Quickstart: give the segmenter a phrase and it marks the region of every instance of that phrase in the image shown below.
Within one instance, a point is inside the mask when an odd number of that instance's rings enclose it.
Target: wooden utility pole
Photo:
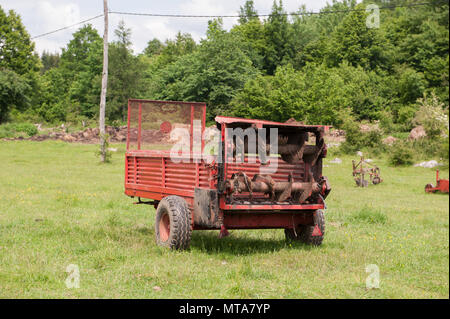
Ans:
[[[105,122],[105,117],[106,95],[107,88],[108,68],[108,11],[107,0],[103,0],[104,8],[104,24],[103,47],[103,62],[102,83],[100,103],[99,123],[100,139],[100,149],[101,161],[105,163],[106,157],[106,145]]]

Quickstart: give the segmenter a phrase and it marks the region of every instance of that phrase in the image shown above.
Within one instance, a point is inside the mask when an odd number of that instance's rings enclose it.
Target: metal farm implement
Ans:
[[[434,193],[438,192],[445,193],[449,194],[449,180],[447,179],[440,179],[439,176],[439,170],[436,170],[436,186],[435,186],[432,184],[427,184],[425,187],[425,191],[428,193]]]
[[[326,155],[326,146],[324,142],[324,126],[276,122],[217,116],[215,120],[216,133],[211,140],[207,135],[215,129],[205,127],[206,107],[205,103],[153,101],[131,99],[128,106],[128,121],[127,148],[125,164],[125,195],[139,198],[138,203],[152,204],[156,209],[155,233],[158,245],[176,249],[185,249],[189,246],[192,230],[220,229],[220,237],[227,236],[230,229],[266,229],[275,228],[284,229],[287,240],[297,240],[314,245],[321,245],[325,232],[324,201],[331,189],[326,177],[322,175],[322,160]],[[164,150],[152,150],[155,142],[159,143]]]
[[[357,186],[362,187],[367,187],[370,181],[372,184],[377,185],[383,181],[380,176],[380,171],[379,167],[370,163],[361,156],[360,161],[356,164],[354,160],[352,161],[353,171],[352,175],[353,175]],[[369,176],[369,182],[365,178],[368,174]],[[368,167],[364,167],[365,164]]]

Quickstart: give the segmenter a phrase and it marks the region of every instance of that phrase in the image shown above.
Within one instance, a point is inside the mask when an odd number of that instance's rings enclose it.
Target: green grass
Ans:
[[[285,242],[283,230],[263,230],[231,231],[230,237],[219,240],[215,231],[194,231],[190,250],[182,252],[170,251],[157,247],[154,238],[154,208],[146,205],[132,205],[133,200],[123,194],[124,146],[118,145],[111,164],[101,165],[95,156],[96,146],[58,142],[0,141],[0,298],[7,298],[250,298],[449,298],[449,199],[447,195],[425,194],[424,186],[435,179],[434,170],[414,167],[390,168],[384,159],[378,160],[384,182],[366,189],[356,188],[351,175],[351,157],[342,157],[343,164],[330,164],[331,155],[325,162],[324,174],[328,176],[333,188],[328,200],[326,236],[320,248]],[[78,264],[80,272],[80,289],[68,289],[64,283],[68,275],[65,271],[69,264]],[[368,274],[365,270],[368,264],[377,264],[380,271],[380,288],[367,290],[365,284]],[[443,170],[441,176],[448,178],[448,170]],[[158,285],[162,290],[153,290]]]

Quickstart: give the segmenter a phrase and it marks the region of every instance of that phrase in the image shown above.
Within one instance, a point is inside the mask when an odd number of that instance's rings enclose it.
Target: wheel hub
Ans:
[[[166,213],[161,217],[159,225],[159,234],[161,241],[167,241],[170,235],[170,219],[168,214]]]

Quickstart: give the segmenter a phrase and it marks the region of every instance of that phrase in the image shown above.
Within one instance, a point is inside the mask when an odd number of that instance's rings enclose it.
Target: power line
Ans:
[[[104,15],[102,14],[101,14],[94,17],[78,22],[72,25],[66,26],[59,29],[48,32],[32,37],[31,38],[31,39],[35,39],[41,37],[55,33],[63,30],[68,29],[81,24],[88,22],[101,17]]]
[[[121,15],[144,16],[157,17],[180,18],[239,18],[241,15],[195,15],[173,14],[144,13],[133,12],[108,11],[108,13],[113,14]],[[305,12],[283,13],[278,15],[289,16],[316,15],[329,14],[346,13],[351,12],[366,11],[365,7],[364,9],[355,9],[337,10],[329,11],[309,12]],[[409,8],[414,7],[430,5],[435,5],[448,3],[448,0],[444,0],[440,2],[430,2],[416,3],[401,5],[395,5],[379,7],[380,10],[384,10],[405,7]],[[60,31],[65,30],[84,23],[94,20],[103,16],[103,13],[93,17],[68,26],[38,35],[31,38],[32,40],[38,38],[52,34]],[[268,17],[273,14],[257,14],[256,17]]]
[[[181,18],[239,18],[241,15],[194,15],[172,14],[143,13],[133,12],[129,12],[109,11],[109,13],[114,14],[122,15],[145,16],[158,17]],[[316,15],[327,14],[346,13],[351,12],[366,11],[365,7],[364,9],[355,9],[337,10],[329,11],[307,12],[282,13],[277,15],[288,16]],[[413,7],[429,5],[435,5],[439,3],[431,2],[425,2],[423,3],[417,3],[401,5],[395,5],[379,7],[380,10],[392,9],[402,7]],[[273,14],[256,14],[255,17],[268,17]],[[440,3],[446,3],[449,1],[442,0],[444,1]]]

